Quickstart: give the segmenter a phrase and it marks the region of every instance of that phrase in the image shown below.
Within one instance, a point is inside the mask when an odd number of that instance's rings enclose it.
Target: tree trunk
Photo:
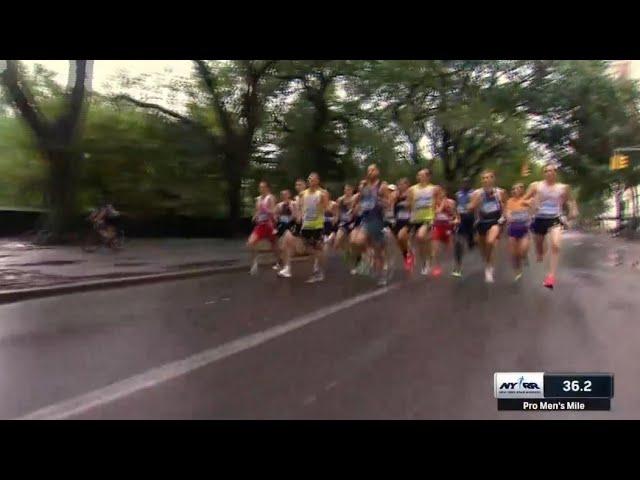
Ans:
[[[48,205],[50,212],[47,222],[47,228],[53,235],[55,240],[60,240],[62,235],[72,231],[78,214],[76,193],[76,181],[79,157],[76,153],[64,150],[53,150],[46,152],[48,163]]]

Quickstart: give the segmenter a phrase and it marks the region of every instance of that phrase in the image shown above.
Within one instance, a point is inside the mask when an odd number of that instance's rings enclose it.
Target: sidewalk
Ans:
[[[40,247],[17,239],[0,239],[0,294],[12,291],[86,282],[112,280],[146,276],[154,277],[185,272],[197,273],[199,271],[213,273],[218,269],[223,270],[248,268],[248,257],[243,240],[211,239],[132,239],[127,241],[123,250],[119,252],[112,252],[107,249],[100,249],[93,253],[84,252],[79,246]],[[272,260],[266,254],[263,261]]]

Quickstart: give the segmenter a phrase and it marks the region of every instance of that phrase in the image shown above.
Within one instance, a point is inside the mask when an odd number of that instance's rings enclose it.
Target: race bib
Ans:
[[[264,222],[268,221],[269,217],[269,215],[264,213],[260,213],[259,215],[258,213],[257,220],[259,222]]]
[[[402,210],[398,212],[397,217],[400,220],[408,220],[410,217],[410,212],[405,210]]]
[[[368,211],[372,210],[375,206],[375,200],[372,198],[366,198],[361,201],[361,206],[363,211]]]
[[[416,201],[416,208],[421,209],[423,209],[431,207],[432,203],[432,196],[430,195],[428,196],[418,197]]]
[[[515,211],[517,212],[512,212],[511,216],[512,222],[523,223],[525,223],[529,221],[530,217],[528,212],[524,211]]]
[[[557,202],[553,200],[547,200],[542,202],[541,207],[540,205],[539,213],[545,215],[554,216],[559,214],[559,210]]]
[[[448,215],[444,213],[440,213],[436,214],[436,219],[442,221],[448,221],[449,219]]]
[[[499,211],[499,207],[498,203],[495,200],[484,202],[481,209],[483,213],[493,213]]]
[[[317,206],[315,205],[308,205],[305,211],[304,218],[304,220],[308,221],[312,221],[316,220],[317,216]]]
[[[341,221],[344,222],[350,222],[352,219],[352,215],[349,213],[342,213],[340,217]]]
[[[280,223],[289,223],[291,220],[291,216],[283,215],[281,216],[280,217]]]
[[[458,205],[457,208],[458,213],[465,214],[463,213],[467,213],[467,210],[466,205]]]

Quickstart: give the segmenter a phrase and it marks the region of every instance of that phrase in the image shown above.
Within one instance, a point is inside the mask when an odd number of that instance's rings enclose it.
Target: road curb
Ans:
[[[111,279],[104,279],[33,288],[0,291],[0,305],[29,299],[46,297],[80,292],[115,288],[168,281],[209,276],[217,274],[230,273],[249,270],[251,264],[247,262],[236,265],[221,267],[212,267],[164,273],[148,274]],[[299,261],[309,257],[296,257],[291,261]],[[262,266],[272,265],[271,262],[261,262]]]
[[[205,276],[222,273],[230,273],[245,270],[249,268],[249,264],[243,264],[225,267],[207,268],[200,269],[166,273],[152,274],[124,277],[115,279],[107,279],[91,281],[69,283],[60,285],[24,289],[10,290],[0,292],[0,304],[11,303],[28,299],[58,295],[87,291],[122,287],[150,283],[175,280]]]

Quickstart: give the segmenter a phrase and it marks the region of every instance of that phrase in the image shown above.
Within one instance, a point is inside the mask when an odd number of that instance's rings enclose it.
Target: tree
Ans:
[[[58,239],[72,228],[77,210],[76,193],[76,179],[78,164],[82,157],[82,152],[77,149],[78,141],[82,136],[87,104],[86,100],[87,60],[72,60],[70,71],[76,75],[68,92],[61,92],[60,104],[57,113],[51,118],[46,118],[41,107],[36,101],[19,62],[14,60],[6,60],[6,67],[0,78],[10,104],[29,128],[39,152],[46,159],[48,166],[47,204],[50,208],[50,214],[48,218],[48,228]]]
[[[227,186],[226,195],[229,215],[233,231],[237,231],[241,214],[241,201],[242,180],[248,169],[251,159],[255,152],[255,136],[263,121],[263,108],[266,99],[275,87],[266,80],[277,62],[273,60],[262,61],[248,60],[214,63],[204,60],[194,60],[195,85],[187,86],[187,93],[191,100],[188,106],[188,113],[184,114],[155,103],[143,101],[126,94],[117,95],[116,99],[127,101],[141,108],[152,110],[190,126],[197,130],[207,138],[213,160],[221,159]],[[184,88],[186,84],[182,84],[173,87]]]

